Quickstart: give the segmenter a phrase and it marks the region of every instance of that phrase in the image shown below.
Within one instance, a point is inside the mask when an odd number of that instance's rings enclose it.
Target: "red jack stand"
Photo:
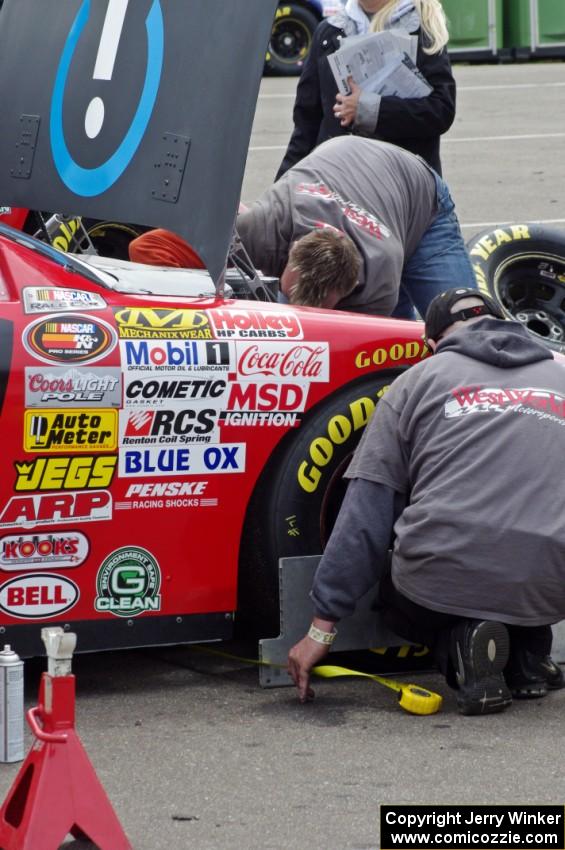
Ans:
[[[38,706],[27,712],[28,722],[36,739],[0,811],[0,849],[5,850],[57,850],[69,833],[75,838],[89,840],[101,850],[133,850],[127,838],[75,730],[75,677],[70,673],[72,654],[76,644],[76,635],[64,632],[61,628],[42,628],[42,638],[47,646],[48,672],[42,674]]]

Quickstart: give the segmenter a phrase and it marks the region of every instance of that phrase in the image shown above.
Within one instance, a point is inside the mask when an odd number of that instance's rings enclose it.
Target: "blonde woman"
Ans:
[[[316,31],[311,49],[298,84],[293,116],[295,126],[277,178],[323,141],[337,135],[352,133],[393,143],[421,156],[441,175],[440,136],[448,130],[455,117],[456,87],[445,46],[448,38],[445,15],[439,0],[348,0],[343,10],[321,22]],[[363,92],[353,83],[351,95],[340,95],[326,57],[339,47],[342,38],[371,31],[397,28],[418,36],[417,66],[433,89],[427,97],[404,99]]]

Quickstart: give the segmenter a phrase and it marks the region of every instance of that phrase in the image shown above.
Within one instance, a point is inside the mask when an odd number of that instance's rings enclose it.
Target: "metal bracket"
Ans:
[[[190,138],[167,132],[162,137],[159,147],[160,159],[154,163],[155,175],[155,188],[151,192],[153,199],[175,204],[179,199],[181,185],[185,170],[190,146]]]
[[[278,293],[278,279],[270,277],[264,278],[259,276],[250,258],[235,227],[234,232],[228,255],[228,259],[239,276],[246,295],[263,302],[276,302]],[[234,285],[233,275],[230,279],[230,284],[237,294],[238,287]]]
[[[302,556],[304,557],[281,558],[279,564],[280,634],[278,638],[259,640],[260,683],[263,688],[293,685],[285,667],[289,650],[307,631],[312,618],[312,604],[309,598],[313,577],[321,556]],[[359,602],[354,614],[340,622],[337,637],[333,646],[334,651],[347,651],[406,644],[406,640],[395,635],[380,622],[378,614],[372,608],[377,591],[373,587]]]
[[[16,145],[16,162],[14,167],[10,171],[12,177],[16,178],[29,179],[31,176],[39,129],[40,121],[40,116],[28,115],[20,115],[20,138]]]

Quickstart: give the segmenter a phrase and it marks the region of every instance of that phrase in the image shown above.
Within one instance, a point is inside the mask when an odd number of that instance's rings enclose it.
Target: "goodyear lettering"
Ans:
[[[325,433],[313,439],[308,449],[308,457],[300,463],[297,475],[299,485],[306,493],[313,493],[317,489],[323,474],[323,470],[331,461],[335,451],[335,447],[344,444],[358,431],[367,425],[376,407],[376,401],[368,397],[362,397],[351,402],[346,413],[334,415],[328,422]],[[376,399],[381,398],[388,388],[387,386],[379,389],[376,394]]]
[[[373,368],[373,366],[382,367],[389,363],[398,363],[399,361],[406,360],[410,361],[423,359],[431,354],[424,340],[418,340],[405,343],[396,343],[389,347],[380,347],[373,350],[364,350],[359,352],[355,358],[355,366],[359,369]]]
[[[31,462],[15,462],[16,475],[15,489],[17,491],[30,491],[104,488],[109,486],[112,480],[117,463],[117,456],[113,455],[98,456],[41,457]]]
[[[528,225],[513,225],[508,229],[497,228],[493,233],[483,237],[477,241],[470,251],[471,256],[478,256],[485,261],[501,244],[518,240],[527,239],[531,239]]]

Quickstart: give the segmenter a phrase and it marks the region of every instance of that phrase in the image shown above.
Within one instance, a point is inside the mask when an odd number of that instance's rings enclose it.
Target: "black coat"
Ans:
[[[441,175],[440,150],[440,135],[448,130],[455,118],[456,85],[446,51],[431,55],[424,52],[421,31],[418,43],[417,66],[434,90],[427,97],[406,99],[389,96],[382,97],[375,133],[371,137],[397,145],[419,155]],[[285,155],[278,172],[276,179],[322,142],[335,136],[353,132],[348,128],[343,128],[333,114],[333,108],[338,90],[327,57],[339,47],[343,31],[323,20],[318,26],[298,84],[293,114],[295,126]]]

